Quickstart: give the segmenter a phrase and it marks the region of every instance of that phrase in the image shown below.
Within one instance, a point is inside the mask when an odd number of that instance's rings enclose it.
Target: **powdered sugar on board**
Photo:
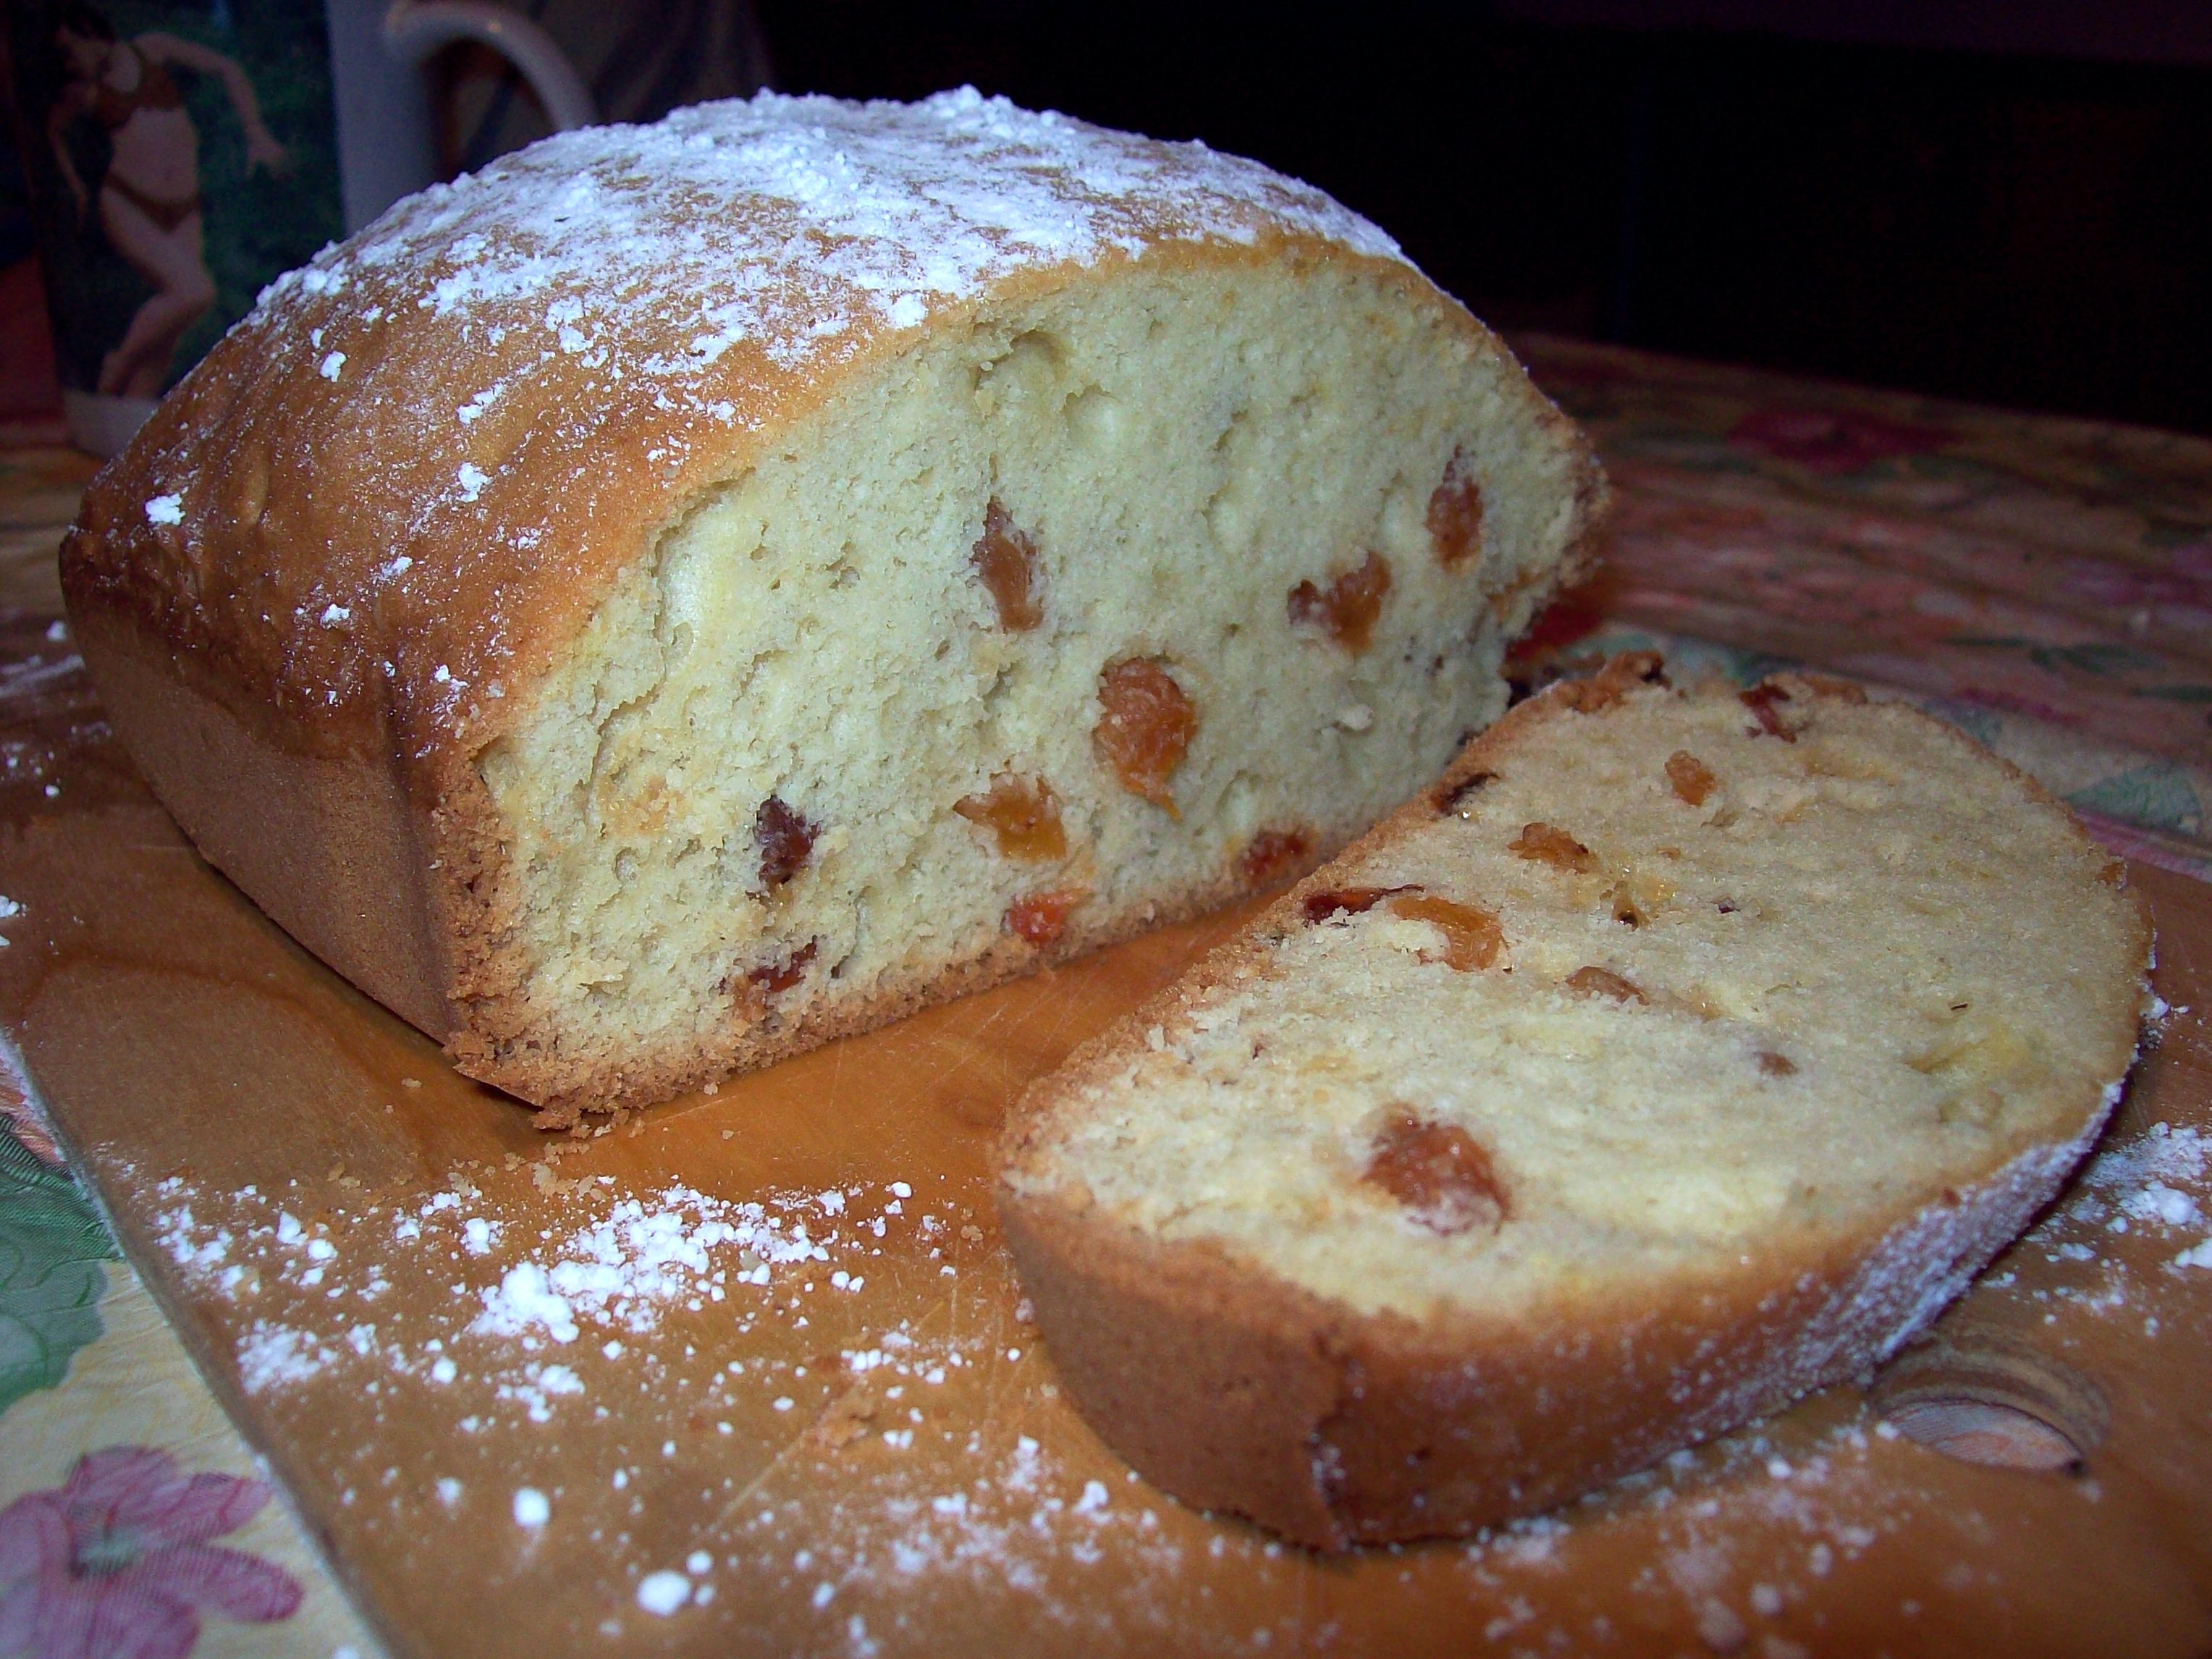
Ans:
[[[726,1311],[728,1329],[740,1337],[769,1318],[809,1327],[809,1298],[854,1297],[866,1285],[866,1260],[906,1206],[887,1188],[873,1212],[861,1212],[862,1188],[727,1201],[676,1182],[641,1195],[615,1196],[611,1176],[583,1181],[571,1192],[565,1229],[527,1228],[542,1215],[542,1200],[523,1217],[465,1176],[416,1204],[366,1208],[308,1222],[253,1185],[220,1200],[220,1222],[180,1176],[156,1184],[159,1245],[189,1280],[246,1308],[283,1300],[286,1311],[253,1317],[237,1349],[241,1383],[250,1395],[310,1382],[331,1366],[367,1360],[392,1376],[447,1384],[462,1373],[493,1383],[495,1399],[537,1423],[550,1421],[559,1401],[589,1392],[566,1352],[588,1344],[603,1361],[659,1364],[650,1342],[674,1312]],[[426,1261],[441,1263],[451,1311],[424,1332],[404,1334],[378,1316],[396,1278],[419,1277]],[[895,1329],[861,1363],[908,1369],[915,1340]],[[944,1232],[945,1222],[927,1213],[916,1224],[924,1238]],[[942,1352],[924,1370],[961,1364],[957,1352]],[[779,1368],[763,1364],[751,1373],[766,1389]],[[462,1421],[471,1431],[485,1419],[481,1413]]]
[[[787,1591],[847,1650],[871,1651],[868,1603],[896,1589],[969,1593],[1007,1588],[1057,1610],[1073,1599],[1048,1593],[1056,1571],[1134,1561],[1171,1574],[1188,1553],[1169,1527],[1193,1524],[1095,1443],[1073,1460],[1006,1419],[1010,1396],[1049,1409],[1058,1390],[1037,1374],[1034,1334],[994,1252],[981,1290],[969,1286],[987,1236],[966,1210],[901,1180],[724,1200],[678,1182],[626,1194],[607,1176],[525,1183],[458,1171],[445,1189],[400,1204],[374,1202],[311,1218],[259,1187],[213,1194],[178,1176],[151,1184],[155,1244],[194,1291],[234,1310],[240,1384],[269,1408],[315,1412],[333,1389],[371,1401],[374,1424],[428,1399],[445,1430],[429,1438],[440,1470],[386,1468],[343,1491],[344,1504],[389,1504],[396,1516],[490,1516],[531,1535],[583,1525],[623,1587],[605,1626],[697,1613],[730,1589]],[[402,1311],[426,1281],[442,1285],[445,1313],[428,1321]],[[857,1465],[866,1468],[864,1500],[836,1495]],[[580,1486],[578,1454],[587,1443],[607,1448]],[[386,1461],[372,1431],[360,1455],[367,1470]],[[915,1316],[936,1291],[951,1317]],[[671,1544],[665,1522],[683,1513],[694,1519]]]
[[[2045,1322],[2057,1323],[2058,1308],[2073,1304],[2109,1316],[2136,1310],[2151,1337],[2159,1333],[2156,1314],[2141,1310],[2145,1269],[2142,1249],[2123,1249],[2123,1241],[2154,1245],[2154,1273],[2166,1276],[2212,1270],[2212,1139],[2194,1126],[2154,1122],[2144,1133],[2106,1146],[2084,1168],[2068,1196],[2024,1239],[2021,1249],[2033,1249],[2061,1273],[2057,1283],[2019,1291],[2017,1269],[2007,1268],[1990,1276],[1990,1288],[2051,1304]]]

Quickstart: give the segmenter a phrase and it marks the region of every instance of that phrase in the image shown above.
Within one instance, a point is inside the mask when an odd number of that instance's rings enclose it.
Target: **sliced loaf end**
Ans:
[[[1786,677],[1751,690],[1668,688],[1654,659],[1627,659],[1523,707],[1462,753],[1440,785],[1304,882],[1186,980],[1030,1091],[1006,1132],[1000,1209],[1051,1351],[1093,1425],[1167,1490],[1325,1547],[1468,1529],[1549,1504],[1873,1364],[1937,1312],[2051,1194],[2100,1128],[2134,1053],[2149,940],[2146,912],[2112,862],[2034,784],[1936,720],[1831,684]]]

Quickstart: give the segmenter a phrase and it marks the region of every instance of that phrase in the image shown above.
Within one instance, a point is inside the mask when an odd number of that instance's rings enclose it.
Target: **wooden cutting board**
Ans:
[[[0,889],[21,905],[0,956],[0,1013],[76,1164],[209,1378],[394,1654],[1119,1652],[1208,1651],[2194,1655],[2212,1647],[2212,1268],[2175,1262],[2212,1230],[2212,889],[2139,867],[2160,918],[2160,988],[2183,1012],[2142,1070],[2093,1176],[1943,1322],[1949,1346],[1893,1388],[1914,1428],[2033,1456],[2017,1416],[1959,1419],[1954,1396],[2021,1400],[2087,1444],[2076,1474],[1966,1462],[1896,1432],[1856,1389],[1837,1389],[1559,1513],[1474,1540],[1321,1559],[1181,1506],[1132,1477],[1069,1408],[1022,1307],[988,1197],[988,1138],[1018,1085],[1176,972],[1237,918],[1173,930],[686,1099],[583,1141],[538,1135],[525,1108],[457,1077],[428,1042],[319,966],[202,863],[138,782],[66,664],[14,697],[0,786]]]

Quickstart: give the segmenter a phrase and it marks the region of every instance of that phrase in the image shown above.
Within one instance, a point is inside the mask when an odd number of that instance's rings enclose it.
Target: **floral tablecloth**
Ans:
[[[1532,337],[1516,342],[1539,380],[1596,437],[1620,493],[1607,568],[1546,617],[1514,668],[1532,681],[1610,649],[1656,642],[1680,672],[1723,673],[1745,682],[1797,661],[1908,695],[2042,779],[2117,850],[2212,881],[2212,442],[2177,434],[2040,417],[1695,363],[1582,343]],[[52,1151],[20,1076],[0,1066],[0,1659],[176,1659],[184,1655],[370,1655],[374,1646]],[[52,549],[88,468],[49,451],[0,457],[0,731],[6,765],[39,763],[9,729],[73,667],[51,574]]]
[[[1540,625],[1534,653],[1566,658],[1646,639],[1747,681],[1799,661],[1908,694],[2036,775],[2126,853],[2212,881],[2205,802],[2212,798],[2212,441],[2183,434],[2033,416],[1699,363],[1585,343],[1530,337],[1516,342],[1537,379],[1595,437],[1619,493],[1607,570]]]

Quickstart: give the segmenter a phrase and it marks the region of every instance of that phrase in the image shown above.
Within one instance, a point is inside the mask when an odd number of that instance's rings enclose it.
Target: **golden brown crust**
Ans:
[[[1148,1479],[1195,1506],[1236,1511],[1317,1549],[1462,1532],[1545,1508],[1824,1385],[1863,1373],[1943,1305],[2050,1198],[2100,1129],[2112,1097],[2088,1104],[2069,1142],[2024,1148],[1978,1183],[1899,1194],[1891,1207],[1848,1235],[1803,1233],[1769,1241],[1756,1258],[1626,1300],[1592,1298],[1502,1321],[1448,1308],[1425,1324],[1389,1312],[1365,1316],[1292,1284],[1214,1241],[1164,1243],[1092,1206],[1086,1193],[1029,1180],[1050,1114],[1123,1072],[1159,1029],[1172,1040],[1213,988],[1268,972],[1273,945],[1304,922],[1305,899],[1335,883],[1334,863],[1296,884],[1233,939],[1024,1091],[1001,1128],[997,1198],[1007,1239],[1058,1370],[1090,1422]],[[1461,751],[1438,784],[1345,850],[1347,862],[1386,850],[1444,812],[1551,721],[1602,708],[1663,672],[1656,653],[1627,653],[1518,707]],[[1793,695],[1863,702],[1856,684],[1785,676]],[[2118,1033],[2097,1074],[2122,1076],[2133,1055],[2133,1032]],[[2138,961],[2148,961],[2152,938],[2148,907],[2130,894]],[[1602,1391],[1587,1387],[1595,1366],[1608,1378]],[[2051,798],[2008,766],[2036,799]]]
[[[1502,343],[1397,255],[1379,233],[1315,192],[1231,158],[1060,122],[1060,148],[978,146],[959,124],[894,135],[942,169],[1013,164],[1060,217],[1086,224],[1068,251],[994,238],[975,280],[949,291],[916,287],[910,311],[881,303],[880,279],[929,251],[877,247],[885,231],[811,215],[778,195],[742,193],[753,173],[734,166],[711,201],[640,172],[678,124],[717,137],[716,109],[739,136],[791,137],[790,127],[734,104],[684,112],[661,129],[567,136],[419,198],[284,280],[191,372],[125,452],[96,476],[63,550],[70,604],[106,603],[172,649],[202,659],[245,719],[266,720],[272,739],[312,751],[398,756],[410,771],[440,750],[477,751],[495,738],[647,543],[703,491],[740,474],[776,436],[931,329],[1128,266],[1352,264],[1401,290],[1512,362]],[[612,274],[574,257],[529,216],[582,172],[623,210],[619,245],[662,246],[670,266]],[[865,173],[872,131],[926,108],[767,100],[800,123],[846,120],[838,154]],[[793,292],[754,301],[707,343],[701,318],[729,301],[732,270]],[[1082,178],[1079,161],[1117,163],[1123,188],[1104,191]],[[1519,397],[1536,419],[1568,424],[1516,374]],[[793,237],[820,240],[816,259],[794,258]],[[619,289],[627,274],[650,285],[643,299]]]
[[[1526,616],[1534,617],[1553,597],[1594,576],[1602,561],[1605,537],[1609,527],[1613,499],[1610,482],[1599,462],[1592,440],[1573,419],[1541,396],[1537,398],[1539,421],[1574,457],[1575,494],[1570,510],[1571,532],[1563,557],[1538,589],[1530,594]],[[1492,336],[1498,350],[1520,367],[1502,340]]]

